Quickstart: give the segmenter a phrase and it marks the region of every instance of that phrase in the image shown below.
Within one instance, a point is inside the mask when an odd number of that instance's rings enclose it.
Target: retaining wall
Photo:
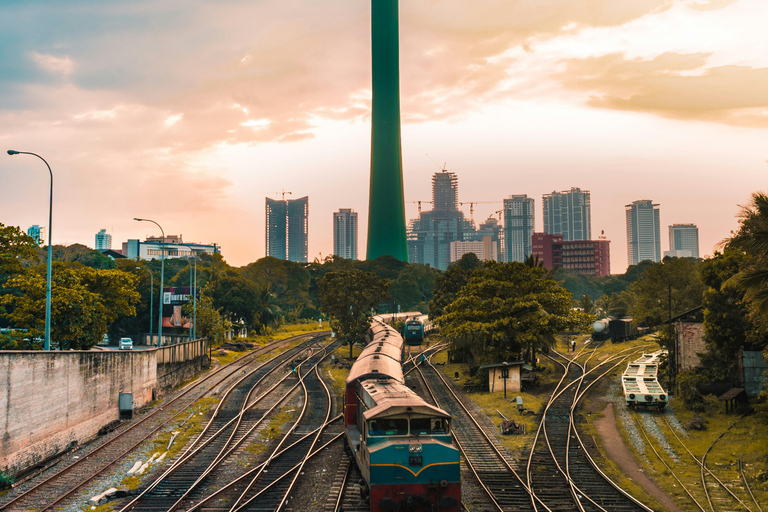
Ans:
[[[134,409],[140,408],[153,400],[153,391],[158,396],[185,380],[192,378],[201,367],[204,341],[196,340],[182,345],[200,344],[198,348],[159,349],[124,351],[0,351],[0,426],[2,433],[0,440],[0,470],[13,475],[63,450],[73,443],[81,443],[94,437],[101,427],[119,418],[119,393],[132,393]],[[166,363],[169,353],[185,353],[190,359],[178,358]]]

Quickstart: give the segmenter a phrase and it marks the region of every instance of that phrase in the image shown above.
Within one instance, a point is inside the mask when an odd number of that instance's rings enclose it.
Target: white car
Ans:
[[[119,350],[132,350],[133,343],[131,338],[121,338],[119,342]]]

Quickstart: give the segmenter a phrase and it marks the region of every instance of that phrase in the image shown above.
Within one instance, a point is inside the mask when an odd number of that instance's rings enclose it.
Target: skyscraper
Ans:
[[[107,233],[105,229],[101,229],[95,236],[95,250],[99,251],[106,250],[111,250],[112,235]]]
[[[308,196],[293,200],[274,200],[266,197],[266,255],[281,259],[299,262],[307,262],[308,256]]]
[[[27,234],[34,239],[38,246],[42,246],[44,243],[44,234],[45,228],[38,225],[32,225],[27,229]]]
[[[574,187],[570,191],[554,192],[543,195],[543,209],[544,233],[562,235],[564,241],[591,240],[591,215],[590,192]]]
[[[466,240],[466,235],[475,232],[472,224],[464,218],[464,214],[457,208],[458,202],[458,182],[456,174],[448,171],[441,171],[433,175],[433,210],[420,212],[418,219],[414,219],[410,222],[408,230],[408,240],[409,262],[425,264],[445,271],[451,263],[451,242]]]
[[[534,232],[534,199],[524,195],[513,195],[504,200],[504,209],[505,261],[510,262],[515,261],[522,262],[532,253],[532,236]]]
[[[669,253],[665,253],[665,256],[669,255],[671,256],[699,258],[699,244],[698,229],[695,224],[674,224],[669,227],[669,237],[670,249]]]
[[[372,52],[372,122],[367,259],[374,259],[383,255],[390,255],[402,261],[408,261],[408,248],[406,240],[405,214],[403,186],[400,116],[399,79],[399,51],[398,0],[371,0]]]
[[[357,259],[358,255],[358,214],[351,209],[341,209],[333,214],[333,219],[334,245],[333,254],[348,259]]]
[[[635,265],[644,260],[650,260],[654,262],[661,261],[659,205],[653,204],[651,200],[638,200],[626,206],[627,247],[628,253],[628,265]]]

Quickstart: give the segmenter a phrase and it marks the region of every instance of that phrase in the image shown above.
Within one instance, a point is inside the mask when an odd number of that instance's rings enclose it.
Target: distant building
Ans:
[[[457,261],[466,254],[473,253],[482,261],[499,261],[499,255],[496,243],[493,241],[491,236],[484,236],[482,240],[478,241],[454,241],[450,243],[451,255],[451,263]]]
[[[661,261],[660,227],[659,216],[659,204],[653,204],[651,200],[639,200],[625,206],[626,220],[628,261],[629,265],[635,265],[645,260],[656,262]]]
[[[563,235],[554,235],[543,233],[535,233],[532,237],[532,254],[540,259],[546,269],[559,268],[566,269],[574,273],[603,277],[610,275],[610,242],[604,239],[581,241],[565,241]]]
[[[293,200],[277,200],[266,198],[266,255],[280,259],[306,263],[308,259],[308,196]]]
[[[555,234],[562,235],[565,241],[591,240],[591,213],[590,192],[573,187],[570,191],[556,192],[543,195],[543,210],[544,232],[548,234]]]
[[[95,244],[94,249],[98,251],[111,250],[112,240],[112,235],[106,232],[106,229],[101,229],[95,236]]]
[[[664,257],[689,258],[693,258],[693,252],[690,250],[672,250],[664,252]]]
[[[42,246],[45,242],[44,241],[44,236],[45,228],[38,225],[32,225],[27,229],[27,234],[34,239],[38,246]]]
[[[494,260],[503,261],[503,249],[502,245],[503,235],[503,230],[502,226],[497,219],[493,217],[489,217],[477,227],[473,237],[473,241],[482,241],[487,236],[491,237],[491,240],[496,247],[496,252],[497,256]]]
[[[337,212],[333,213],[333,221],[334,245],[333,254],[348,259],[358,260],[358,214],[351,209],[341,209]]]
[[[220,253],[220,246],[212,244],[184,243],[181,235],[167,235],[164,242],[162,237],[147,237],[143,242],[137,239],[129,240],[123,243],[121,254],[128,258],[138,260],[147,260],[160,259],[164,253],[165,259],[172,258],[192,258],[195,254],[199,254],[203,253],[207,254]]]
[[[670,252],[687,251],[691,253],[686,256],[676,256],[679,257],[688,257],[699,258],[699,242],[698,227],[694,224],[674,224],[669,227],[669,234]],[[668,255],[665,251],[665,256]]]
[[[432,183],[433,187],[433,210],[420,212],[418,218],[410,221],[407,229],[409,261],[413,263],[425,264],[441,270],[446,270],[451,262],[451,243],[457,241],[464,241],[474,235],[474,227],[471,223],[458,208],[458,180],[456,174],[448,171],[441,171],[433,175]]]
[[[534,231],[534,199],[523,195],[514,195],[504,200],[504,227],[505,261],[510,262],[515,261],[522,262],[532,253],[531,242]]]

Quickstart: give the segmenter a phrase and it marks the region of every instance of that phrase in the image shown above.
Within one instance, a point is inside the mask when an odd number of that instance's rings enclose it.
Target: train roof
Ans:
[[[402,339],[397,333],[386,337],[376,338],[364,348],[353,365],[346,381],[348,385],[356,380],[368,377],[387,377],[401,382],[403,378],[401,363],[401,354],[403,343]]]
[[[368,420],[374,418],[384,418],[396,415],[407,414],[417,414],[434,417],[451,418],[448,413],[426,402],[401,382],[372,380],[362,383],[363,387],[377,404],[363,413],[364,418]]]

